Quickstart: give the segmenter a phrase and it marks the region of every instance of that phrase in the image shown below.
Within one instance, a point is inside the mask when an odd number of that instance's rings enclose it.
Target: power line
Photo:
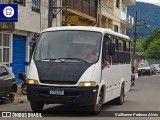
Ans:
[[[112,15],[121,21],[121,19],[115,15],[105,7],[99,2],[100,6],[104,8],[107,12],[111,13]],[[114,20],[115,22],[120,23],[118,22]]]
[[[108,11],[107,12],[111,13],[111,14],[121,21],[122,21],[122,20],[111,12],[105,7],[100,3],[99,3],[101,7],[106,8],[104,9]],[[107,22],[110,26],[111,24],[113,28],[114,26],[114,25],[108,22]],[[118,23],[121,23],[119,21],[113,20],[114,21]],[[124,28],[125,29],[120,28],[119,29],[123,31],[123,30],[127,30]],[[128,24],[125,20],[124,22],[127,24]]]

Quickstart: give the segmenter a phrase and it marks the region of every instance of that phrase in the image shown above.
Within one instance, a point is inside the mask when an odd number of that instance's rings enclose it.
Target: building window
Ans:
[[[118,50],[120,51],[124,51],[124,47],[123,42],[122,40],[118,40]]]
[[[114,31],[117,32],[118,32],[118,26],[116,25],[114,25]]]
[[[0,33],[0,64],[2,64],[9,65],[10,61],[10,34],[8,34]]]
[[[116,7],[119,8],[120,8],[120,0],[116,0]]]
[[[32,0],[32,10],[36,12],[40,12],[40,8],[41,0]]]
[[[14,2],[15,3],[19,3],[17,4],[24,5],[25,7],[26,3],[26,0],[13,0]]]

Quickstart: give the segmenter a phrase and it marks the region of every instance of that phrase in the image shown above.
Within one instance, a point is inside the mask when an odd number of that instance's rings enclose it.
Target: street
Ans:
[[[160,109],[159,103],[160,99],[159,93],[160,89],[159,85],[160,83],[160,75],[156,75],[152,76],[142,76],[137,79],[136,82],[135,86],[128,92],[125,98],[125,102],[122,106],[114,105],[108,103],[104,105],[103,112],[99,114],[99,115],[94,118],[97,118],[98,120],[98,116],[102,116],[105,117],[105,113],[106,114],[108,113],[104,111],[146,111],[159,111]],[[44,109],[44,111],[51,111],[54,113],[50,116],[57,117],[62,117],[66,116],[66,119],[70,119],[70,115],[72,117],[76,117],[80,118],[81,117],[86,116],[86,119],[89,119],[89,117],[95,117],[81,113],[76,112],[67,112],[68,110],[71,111],[78,111],[77,108],[78,107],[73,106],[55,105],[46,105]],[[26,96],[21,96],[20,99],[25,101],[23,102],[25,103],[12,103],[0,105],[0,111],[31,111],[31,109],[29,103],[26,99]],[[48,117],[48,119],[52,119],[54,118]],[[112,117],[112,119],[117,119],[115,118],[117,117]],[[157,120],[160,118],[155,118],[155,120]],[[56,111],[55,113],[52,111]],[[137,118],[135,117],[135,119],[139,119]],[[146,119],[150,119],[149,118],[146,118]],[[120,118],[116,118],[118,119],[120,119]],[[151,119],[153,119],[154,118],[150,118]],[[65,111],[65,115],[64,113]]]
[[[160,97],[159,93],[160,89],[160,17],[160,0],[31,0],[0,0],[0,120],[4,118],[13,119],[37,119],[48,120],[55,119],[69,120],[86,119],[90,120],[94,119],[125,120],[160,120]],[[137,77],[139,78],[135,80],[135,85],[130,88],[130,83]],[[100,112],[97,116],[88,112],[96,113]],[[43,111],[38,113],[32,111]],[[138,76],[134,76],[136,71]]]

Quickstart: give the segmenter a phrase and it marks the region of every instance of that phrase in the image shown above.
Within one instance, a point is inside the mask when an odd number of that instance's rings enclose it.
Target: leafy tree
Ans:
[[[155,29],[151,35],[147,38],[144,44],[144,50],[147,50],[151,42],[153,42],[153,40],[158,39],[160,39],[160,28],[156,29]]]
[[[136,41],[136,52],[144,52],[144,44],[145,40],[142,40],[140,39]]]
[[[148,48],[145,53],[145,54],[147,58],[156,59],[160,59],[160,37],[159,39],[155,39],[151,41],[153,42],[148,46]]]

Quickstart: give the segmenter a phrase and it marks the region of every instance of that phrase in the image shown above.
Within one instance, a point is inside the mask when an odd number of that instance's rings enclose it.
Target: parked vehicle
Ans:
[[[85,106],[86,110],[87,110],[96,114],[100,112],[104,103],[113,100],[117,104],[121,105],[124,103],[124,99],[126,92],[130,90],[131,84],[131,78],[136,78],[132,76],[131,63],[130,65],[131,57],[131,44],[132,42],[128,36],[106,29],[94,27],[71,26],[62,27],[50,28],[42,32],[39,39],[33,55],[33,59],[31,61],[27,84],[27,97],[30,102],[31,107],[33,111],[42,111],[45,104],[76,104],[80,106]],[[124,48],[122,44],[126,45]]]
[[[158,73],[159,75],[160,71],[160,64],[152,64],[150,65],[152,72],[152,74],[157,74]]]
[[[152,75],[152,71],[151,68],[148,63],[140,63],[138,66],[138,71],[137,69],[138,75],[139,76],[143,75],[147,75],[151,76]]]
[[[14,101],[14,97],[16,92],[17,92],[17,86],[15,76],[11,70],[5,65],[0,65],[0,99],[2,100],[3,97],[7,97],[11,98],[12,101]]]
[[[21,86],[21,91],[23,95],[26,95],[27,93],[27,86],[26,81],[27,83],[26,75],[23,73],[19,73],[18,76],[19,79],[23,81],[22,85]]]

